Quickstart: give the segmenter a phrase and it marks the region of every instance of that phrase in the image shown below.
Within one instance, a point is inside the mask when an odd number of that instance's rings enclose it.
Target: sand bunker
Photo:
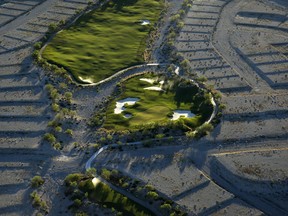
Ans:
[[[95,188],[97,184],[101,182],[98,178],[94,177],[92,180],[92,183]]]
[[[114,113],[117,114],[118,114],[122,113],[125,109],[124,105],[126,104],[129,105],[133,105],[138,101],[140,100],[137,98],[127,98],[122,100],[121,100],[117,102],[116,103],[116,108],[114,109]]]
[[[150,21],[148,20],[142,20],[141,23],[141,25],[150,25]]]
[[[171,120],[176,120],[180,118],[180,117],[191,118],[195,116],[196,115],[191,112],[192,111],[186,110],[175,110],[173,114],[173,118],[172,116]]]
[[[175,72],[176,75],[179,75],[179,70],[181,69],[177,66],[174,72]]]
[[[142,78],[139,80],[150,83],[151,84],[152,84],[156,81],[154,79]]]
[[[79,78],[82,82],[90,84],[94,83],[93,82],[93,80],[88,78],[89,79],[85,79],[79,76]]]
[[[152,86],[152,87],[143,88],[146,90],[150,90],[159,91],[165,91],[160,87],[156,86]]]
[[[159,82],[160,86],[153,86],[144,88],[144,90],[149,90],[160,91],[164,91],[162,88],[163,83],[164,85],[164,80],[163,80]],[[148,79],[142,78],[144,79],[139,79],[150,83],[151,83],[151,84],[155,82],[156,81],[152,79]]]

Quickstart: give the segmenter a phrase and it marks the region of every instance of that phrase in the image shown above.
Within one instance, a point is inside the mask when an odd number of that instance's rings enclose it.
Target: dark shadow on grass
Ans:
[[[109,4],[104,4],[101,8],[102,10],[106,10],[106,8],[111,6],[111,3],[117,11],[120,11],[124,8],[122,7],[130,6],[136,4],[138,0],[124,0],[126,1],[120,0],[112,0],[110,4],[108,3]]]

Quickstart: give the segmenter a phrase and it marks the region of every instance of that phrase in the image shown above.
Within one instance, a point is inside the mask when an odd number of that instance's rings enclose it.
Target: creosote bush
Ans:
[[[43,178],[40,176],[34,176],[31,180],[31,186],[33,187],[37,187],[41,186],[44,182]]]

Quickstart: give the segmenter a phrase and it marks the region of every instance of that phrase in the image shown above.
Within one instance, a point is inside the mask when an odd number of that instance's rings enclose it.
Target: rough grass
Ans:
[[[76,80],[81,81],[80,77],[96,82],[108,77],[120,70],[129,66],[144,62],[143,55],[146,45],[146,40],[150,30],[158,19],[164,4],[162,0],[112,0],[100,8],[93,11],[81,17],[69,28],[58,33],[48,45],[43,52],[43,57],[50,62],[62,66],[70,72]],[[141,26],[139,21],[144,19],[150,20],[151,26]]]
[[[106,119],[104,124],[104,128],[115,130],[135,129],[140,125],[152,123],[164,123],[172,122],[168,116],[176,109],[185,110],[191,110],[196,116],[192,118],[183,120],[181,118],[182,123],[187,125],[188,127],[195,128],[204,122],[211,115],[213,107],[210,102],[210,98],[205,95],[203,91],[194,86],[187,88],[174,87],[179,85],[172,79],[166,80],[163,88],[167,88],[165,92],[160,92],[149,90],[143,90],[147,87],[155,86],[158,84],[152,84],[140,80],[140,78],[150,78],[162,80],[167,78],[163,77],[163,78],[150,74],[145,74],[147,75],[138,76],[125,81],[122,85],[122,94],[117,98],[111,102],[107,109],[106,115]],[[114,114],[114,110],[116,106],[116,102],[122,99],[128,98],[129,97],[139,98],[140,100],[131,106],[125,106],[126,110],[120,114]],[[132,118],[125,118],[123,114],[132,114]]]

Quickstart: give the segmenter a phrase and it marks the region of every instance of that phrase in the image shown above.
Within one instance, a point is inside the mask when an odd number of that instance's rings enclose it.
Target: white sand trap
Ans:
[[[140,81],[148,82],[148,83],[152,84],[156,81],[154,79],[142,78],[141,77]]]
[[[175,72],[176,75],[179,75],[179,70],[181,69],[177,66],[174,72]]]
[[[116,108],[114,110],[114,114],[118,114],[122,113],[125,109],[124,106],[125,104],[129,105],[133,105],[138,101],[140,100],[137,98],[127,98],[122,100],[121,100],[117,102],[116,103]]]
[[[144,90],[148,90],[161,91],[165,91],[160,87],[156,86],[152,86],[150,87],[144,88]]]
[[[186,110],[175,110],[173,114],[173,116],[171,120],[176,120],[180,118],[180,117],[191,118],[195,116],[196,115],[191,112],[192,111]]]
[[[150,21],[148,20],[142,20],[141,23],[141,25],[150,25]]]
[[[92,180],[93,185],[95,188],[97,184],[101,182],[98,178],[94,177]]]
[[[85,79],[79,76],[79,79],[83,82],[90,84],[94,83],[93,82],[93,80],[88,78],[89,79]]]
[[[153,86],[144,88],[144,90],[149,90],[160,91],[164,91],[162,88],[163,83],[164,85],[164,80],[163,80],[159,82],[160,86]],[[155,81],[156,80],[153,80],[153,84]]]

